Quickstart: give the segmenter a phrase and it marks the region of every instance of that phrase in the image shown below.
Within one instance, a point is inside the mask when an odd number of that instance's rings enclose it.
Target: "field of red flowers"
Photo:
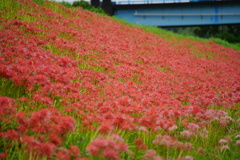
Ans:
[[[219,159],[238,159],[240,155],[240,108],[240,51],[224,47],[209,41],[195,41],[188,39],[170,38],[164,34],[160,36],[146,31],[136,26],[125,25],[109,17],[100,15],[77,8],[68,9],[54,2],[45,1],[44,5],[39,5],[31,0],[1,0],[0,5],[0,125],[0,159],[34,160],[39,159],[81,160],[120,159],[166,160]]]

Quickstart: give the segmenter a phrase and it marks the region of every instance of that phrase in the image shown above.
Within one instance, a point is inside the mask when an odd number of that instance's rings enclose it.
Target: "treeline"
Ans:
[[[97,13],[102,14],[113,15],[113,12],[111,0],[103,0],[101,4],[99,0],[91,0],[91,3],[89,3],[83,0],[79,1],[74,1],[72,5],[70,3],[66,2],[65,1],[61,2],[64,6],[69,8],[70,7],[82,7],[84,9]]]
[[[197,36],[205,38],[213,37],[215,38],[219,38],[229,42],[230,43],[240,43],[240,24],[236,25],[232,25],[218,26],[205,26],[199,27],[194,30],[194,34]]]
[[[233,24],[231,25],[207,26],[181,27],[173,27],[163,28],[169,30],[182,35],[191,36],[195,36],[203,38],[218,38],[226,41],[230,43],[240,43],[240,24]]]

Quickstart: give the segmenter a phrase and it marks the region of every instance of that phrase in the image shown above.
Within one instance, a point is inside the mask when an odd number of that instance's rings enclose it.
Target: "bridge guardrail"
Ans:
[[[118,5],[119,3],[120,5],[123,4],[146,4],[161,3],[179,3],[186,2],[190,2],[190,0],[117,0],[114,2]]]
[[[122,4],[126,5],[127,3],[127,5],[134,4],[147,4],[162,3],[178,3],[193,2],[199,2],[214,1],[229,1],[227,0],[116,0],[111,2],[115,3],[113,4],[120,5],[124,5]]]

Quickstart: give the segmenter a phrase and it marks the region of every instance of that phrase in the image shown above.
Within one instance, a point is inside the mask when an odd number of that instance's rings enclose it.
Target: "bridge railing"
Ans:
[[[147,4],[162,3],[178,3],[191,2],[195,2],[210,1],[227,1],[225,0],[112,0],[113,3],[117,5],[128,4]]]
[[[115,3],[117,4],[121,4],[119,5],[124,4],[146,4],[161,3],[179,3],[186,2],[190,2],[190,0],[116,0]]]

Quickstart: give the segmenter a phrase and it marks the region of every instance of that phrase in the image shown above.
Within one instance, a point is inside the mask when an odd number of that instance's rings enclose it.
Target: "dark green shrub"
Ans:
[[[240,41],[240,37],[234,36],[233,34],[224,32],[222,33],[217,34],[217,36],[215,37],[222,39],[231,43],[239,43]]]
[[[76,7],[82,7],[82,8],[90,11],[93,12],[101,14],[105,14],[104,10],[101,8],[100,7],[96,8],[89,3],[83,0],[79,1],[77,1],[73,2],[73,5],[71,6]]]
[[[76,1],[72,3],[74,4],[71,6],[76,7],[82,7],[84,9],[89,9],[93,7],[87,2],[83,0],[80,1]]]

